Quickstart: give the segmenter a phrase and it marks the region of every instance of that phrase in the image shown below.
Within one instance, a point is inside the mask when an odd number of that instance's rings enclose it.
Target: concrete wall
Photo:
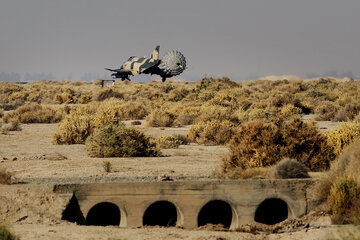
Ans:
[[[177,212],[177,220],[176,225],[186,228],[194,228],[198,227],[198,215],[202,208],[209,202],[215,200],[220,200],[230,204],[232,211],[232,219],[230,229],[234,229],[240,226],[254,221],[255,213],[261,203],[267,199],[281,199],[287,204],[288,210],[288,218],[292,218],[301,217],[310,211],[309,206],[315,206],[307,195],[307,188],[313,184],[311,179],[277,180],[262,180],[213,181],[189,181],[167,182],[128,182],[106,183],[99,183],[72,185],[55,185],[54,192],[68,196],[74,194],[77,199],[83,215],[86,218],[89,212],[96,204],[105,202],[115,204],[120,210],[121,215],[120,226],[127,227],[138,227],[143,225],[143,215],[150,205],[158,201],[167,201],[175,205]],[[277,209],[277,203],[272,207]]]

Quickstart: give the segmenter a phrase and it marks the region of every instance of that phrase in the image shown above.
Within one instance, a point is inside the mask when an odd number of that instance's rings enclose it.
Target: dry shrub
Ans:
[[[98,101],[104,101],[106,99],[113,98],[124,99],[124,95],[122,93],[118,92],[112,88],[107,88],[102,90],[95,96],[95,100]]]
[[[92,96],[88,94],[84,94],[80,96],[78,100],[78,103],[81,104],[86,104],[91,102],[92,100]]]
[[[293,103],[294,99],[294,95],[288,92],[278,92],[274,94],[273,95],[270,99],[270,105],[275,107],[280,108],[286,105]]]
[[[276,124],[272,123],[267,123],[256,121],[240,125],[239,129],[230,142],[230,156],[223,159],[222,164],[224,174],[234,168],[240,168],[244,169],[258,167],[265,167],[273,165],[285,157],[294,158],[303,164],[308,168],[312,170],[317,170],[326,169],[329,165],[329,163],[334,157],[331,151],[326,144],[326,140],[325,136],[321,135],[315,125],[305,123],[299,119],[293,119],[289,121],[279,120]]]
[[[332,150],[327,143],[327,137],[320,133],[318,129],[314,123],[304,123],[300,118],[296,118],[286,121],[280,124],[282,138],[281,147],[281,156],[286,157],[297,159],[300,163],[304,164],[307,168],[313,171],[317,171],[321,170],[328,169],[331,161],[335,159],[335,156]]]
[[[338,110],[337,106],[332,102],[328,101],[323,101],[316,107],[314,111],[316,115],[316,118],[314,118],[318,121],[328,121],[332,120],[335,116],[335,115]]]
[[[92,157],[143,157],[158,156],[159,152],[156,148],[155,144],[151,143],[150,139],[140,132],[134,129],[126,128],[124,124],[114,125],[108,124],[95,129],[93,133],[89,136],[85,143],[88,154]]]
[[[11,184],[11,177],[12,177],[11,173],[9,173],[6,169],[2,168],[0,168],[0,184]]]
[[[116,124],[123,120],[128,120],[143,119],[148,113],[147,109],[144,103],[131,101],[125,101],[113,98],[105,100],[101,103],[97,112],[95,119],[95,126],[99,126],[103,124]]]
[[[6,132],[9,131],[21,131],[22,129],[20,125],[20,123],[18,119],[11,119],[10,121],[10,125],[8,126],[3,127],[3,129],[2,130]]]
[[[161,148],[176,148],[180,146],[180,145],[184,145],[188,144],[188,140],[186,136],[182,135],[173,135],[171,136],[163,136],[157,137],[155,141],[156,141],[157,146]]]
[[[3,240],[17,240],[21,239],[19,238],[12,233],[11,232],[8,227],[2,224],[0,224],[0,239]]]
[[[156,108],[158,109],[154,109],[146,118],[147,124],[152,127],[168,127],[172,126],[175,120],[176,116],[176,115],[170,112],[169,110],[161,108]]]
[[[0,108],[0,117],[1,119],[4,115],[4,109]]]
[[[57,104],[62,104],[64,103],[69,104],[76,103],[77,101],[77,99],[75,95],[72,94],[74,93],[68,92],[62,92],[64,93],[56,94],[54,98],[54,103]]]
[[[198,92],[206,90],[213,91],[217,91],[225,89],[230,89],[235,88],[240,86],[236,83],[237,82],[231,81],[228,77],[216,78],[209,77],[205,77],[197,84],[196,89],[197,93]]]
[[[234,124],[227,120],[222,121],[218,120],[212,120],[206,122],[198,123],[191,126],[187,134],[190,141],[200,143],[211,144],[215,144],[217,145],[222,144],[226,144],[230,140],[234,133]]]
[[[359,189],[360,183],[360,177],[358,173],[360,172],[360,141],[357,141],[349,146],[341,156],[335,161],[331,165],[330,171],[316,184],[314,193],[316,193],[315,198],[320,202],[325,202],[327,201],[330,212],[331,211],[335,214],[332,218],[334,223],[358,223],[360,219],[360,193]],[[356,190],[357,192],[357,197],[353,197]]]
[[[284,106],[281,109],[281,114],[284,118],[288,118],[291,117],[296,116],[302,113],[302,109],[299,108],[294,106],[293,104],[288,104]]]
[[[333,184],[330,189],[330,193],[328,197],[328,202],[331,213],[336,217],[332,219],[338,222],[335,223],[352,223],[351,219],[346,219],[345,213],[352,208],[354,203],[357,203],[360,199],[360,192],[359,185],[352,179],[346,176],[341,176],[337,178]],[[356,213],[352,212],[351,211],[351,215],[355,215],[358,219],[360,215],[360,208],[355,208]]]
[[[360,123],[358,122],[348,122],[346,123],[342,123],[337,129],[329,131],[326,133],[328,145],[333,148],[333,150],[336,155],[340,155],[343,152],[344,148],[351,144],[353,142],[360,138]]]
[[[233,92],[229,92],[229,90],[224,90],[216,93],[214,97],[208,102],[209,105],[220,106],[224,107],[228,107],[232,109],[234,109],[238,108],[239,105],[237,101],[238,96],[234,93]]]
[[[71,112],[59,123],[57,132],[52,135],[52,140],[53,144],[79,144],[84,143],[86,139],[92,132],[94,128],[94,109],[88,106],[84,106],[86,107],[81,107]]]
[[[293,159],[285,158],[279,162],[274,166],[273,173],[273,177],[277,179],[301,178],[310,178],[310,177],[304,165]]]
[[[46,106],[43,106],[37,103],[28,103],[10,112],[9,112],[4,115],[3,120],[6,124],[12,120],[17,120],[22,123],[52,123],[59,122],[63,117],[64,113],[63,109],[59,108],[55,108]]]
[[[172,92],[168,93],[170,94],[168,98],[168,100],[174,102],[178,102],[185,98],[189,93],[190,91],[188,89],[184,88],[180,87],[182,88],[176,88],[170,91]]]
[[[234,135],[230,142],[230,157],[222,159],[222,169],[224,173],[230,172],[235,168],[247,169],[250,168],[271,166],[281,159],[280,150],[278,146],[281,141],[281,135],[279,129],[274,124],[255,121],[240,125],[237,132]]]
[[[217,106],[205,105],[200,108],[200,113],[198,117],[196,118],[194,122],[196,123],[200,123],[214,120],[218,120],[220,121],[227,120],[235,122],[237,121],[234,119],[233,118],[231,109],[225,107]]]
[[[179,125],[190,125],[194,123],[195,119],[199,116],[200,112],[200,107],[194,106],[187,106],[179,105],[181,106],[177,106],[169,110],[175,115],[176,115],[176,120],[175,118],[174,124]]]

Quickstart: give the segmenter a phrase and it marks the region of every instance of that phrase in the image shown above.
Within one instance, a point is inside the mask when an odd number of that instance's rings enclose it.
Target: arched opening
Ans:
[[[60,219],[64,220],[82,225],[85,224],[85,220],[82,212],[81,211],[78,201],[75,195],[73,195],[62,214],[62,218]]]
[[[258,207],[255,213],[255,219],[253,219],[257,222],[266,224],[271,225],[278,223],[288,218],[288,207],[285,201],[282,200],[277,198],[271,198],[263,201]]]
[[[143,217],[143,225],[146,226],[165,226],[167,227],[172,226],[176,226],[177,220],[177,209],[173,203],[166,201],[159,201],[150,205],[146,210]]]
[[[90,225],[103,226],[113,225],[118,226],[120,223],[120,212],[119,208],[115,204],[107,202],[103,202],[98,204],[97,204],[91,208],[87,215],[86,220],[86,225]]]
[[[225,226],[223,227],[230,228],[232,222],[233,214],[232,208],[227,202],[219,200],[213,200],[204,205],[200,211],[198,217],[198,226],[202,226],[208,224],[221,224]]]

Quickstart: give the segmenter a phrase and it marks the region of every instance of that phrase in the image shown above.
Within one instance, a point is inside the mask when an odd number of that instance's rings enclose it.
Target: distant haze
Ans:
[[[60,0],[0,0],[0,81],[7,81],[52,79],[91,80],[98,77],[110,78],[110,74],[103,67],[117,68],[130,56],[149,56],[156,45],[160,45],[160,57],[168,50],[177,49],[185,55],[189,68],[179,77],[190,81],[200,79],[204,76],[222,77],[227,76],[234,80],[254,79],[268,75],[296,75],[302,77],[331,76],[360,78],[360,1],[356,0],[226,0],[222,1],[208,0],[154,0],[150,1],[122,0]],[[133,80],[150,80],[155,77],[132,77]]]

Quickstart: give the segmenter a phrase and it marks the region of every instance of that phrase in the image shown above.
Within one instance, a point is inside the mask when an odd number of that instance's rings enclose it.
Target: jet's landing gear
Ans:
[[[162,77],[162,82],[165,82],[166,81],[166,77]]]

